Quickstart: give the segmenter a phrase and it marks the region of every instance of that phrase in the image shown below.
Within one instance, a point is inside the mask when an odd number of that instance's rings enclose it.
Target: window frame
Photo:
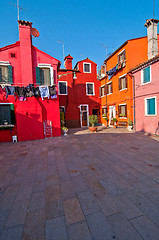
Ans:
[[[119,104],[118,107],[118,117],[121,119],[127,119],[127,104],[125,103],[121,103],[123,104]],[[126,111],[126,116],[120,116],[119,113],[119,107],[121,107],[122,106],[126,106],[126,110],[125,113]]]
[[[111,95],[113,92],[113,86],[112,81],[111,81],[107,83],[107,95]],[[111,93],[108,93],[108,85],[111,85]]]
[[[107,107],[105,106],[106,107],[102,107],[102,117],[105,118],[106,118],[108,111]],[[105,112],[107,113],[103,114],[103,110],[107,111]]]
[[[95,94],[94,82],[86,82],[86,95],[89,96],[94,96]],[[88,84],[92,84],[93,86],[93,93],[92,94],[88,94],[87,90],[87,86]]]
[[[63,110],[64,108],[64,111],[61,111],[64,112],[65,115],[65,107],[66,106],[60,106],[60,113],[62,108]]]
[[[67,81],[58,81],[58,95],[66,95],[64,96],[68,95],[67,85]],[[60,93],[60,83],[66,83],[66,94]]]
[[[141,85],[143,85],[151,83],[151,65],[147,66],[142,69],[141,70]],[[150,68],[150,81],[148,82],[143,83],[145,82],[143,82],[144,78],[144,69],[148,68],[149,66]]]
[[[11,69],[11,75],[10,77],[9,69],[7,69],[8,71],[8,81],[6,82],[2,82],[4,81],[0,82],[0,84],[12,84],[13,82],[13,73]],[[9,61],[0,61],[0,69],[2,65],[3,66],[4,66],[8,68],[10,65],[12,69],[12,66]],[[11,81],[10,79],[11,77]]]
[[[128,89],[128,88],[127,83],[127,74],[123,74],[123,75],[119,77],[118,82],[119,87],[119,91],[122,91]],[[125,80],[126,84],[125,84],[127,87],[126,88],[122,88],[120,89],[121,84],[120,83],[121,79],[124,78],[125,76]]]
[[[86,73],[91,73],[91,63],[85,62],[83,62],[83,72]],[[85,71],[84,65],[87,64],[90,66],[90,71],[89,72]]]
[[[120,63],[125,62],[126,58],[126,52],[124,48],[121,52],[120,51],[117,57],[117,62]],[[124,54],[124,60],[119,60],[120,55],[121,55]]]
[[[10,127],[14,127],[15,123],[15,109],[14,112],[14,119],[13,121],[13,117],[11,112],[11,105],[15,106],[14,105],[13,103],[0,103],[0,106],[5,105],[6,105],[10,106],[10,117],[11,123],[7,124],[9,125],[1,124],[0,123],[0,127],[1,125],[2,127],[5,126],[8,127],[6,126]],[[13,108],[14,108],[14,107],[13,106]]]
[[[145,98],[145,116],[157,116],[157,98],[158,97],[155,96],[151,97]],[[150,99],[155,99],[155,114],[148,114],[147,111],[147,100],[149,100]]]
[[[51,65],[51,64],[42,63],[38,63],[38,67],[41,69],[46,68],[50,69],[50,85],[53,85],[54,83],[54,70],[52,66]],[[41,85],[43,85],[42,83]],[[45,86],[45,83],[44,84]]]

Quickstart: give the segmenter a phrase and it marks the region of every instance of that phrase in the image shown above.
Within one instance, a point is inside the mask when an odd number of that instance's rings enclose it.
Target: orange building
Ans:
[[[133,103],[134,98],[133,93],[133,83],[132,76],[128,73],[130,69],[143,62],[148,60],[148,41],[151,45],[151,39],[146,36],[140,38],[132,39],[125,42],[114,52],[105,60],[103,66],[102,64],[100,79],[101,83],[100,87],[101,107],[101,121],[104,125],[106,122],[105,118],[108,117],[108,123],[110,126],[113,125],[113,118],[117,118],[117,125],[122,126],[128,126],[128,119],[130,119],[133,123],[134,119],[134,113],[133,109],[134,101]],[[153,23],[153,19],[147,20],[150,24],[146,25],[147,29],[149,36],[149,26],[152,27]],[[154,21],[157,26],[157,21],[154,20]],[[157,48],[158,46],[157,40],[156,38]]]

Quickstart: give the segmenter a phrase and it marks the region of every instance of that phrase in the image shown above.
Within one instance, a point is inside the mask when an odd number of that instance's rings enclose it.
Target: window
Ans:
[[[125,50],[122,50],[118,55],[118,62],[124,62],[124,61],[126,58]]]
[[[151,82],[151,81],[150,66],[147,67],[141,70],[141,83],[144,84]]]
[[[84,74],[85,73],[91,73],[91,63],[83,63]]]
[[[94,95],[94,83],[86,83],[86,95]]]
[[[104,118],[107,114],[107,107],[102,107],[102,116],[104,116]]]
[[[119,80],[119,90],[122,90],[127,88],[127,75],[120,77]]]
[[[152,97],[154,98],[146,98],[145,101],[145,115],[156,115],[156,97]]]
[[[12,66],[7,62],[0,62],[0,83],[8,83],[12,84],[13,83],[12,74]]]
[[[59,95],[67,95],[67,82],[65,81],[59,81],[58,83],[59,91]]]
[[[113,92],[112,89],[112,82],[111,82],[107,84],[107,94],[111,94]]]
[[[4,125],[5,121],[6,122],[9,124],[10,124],[14,125],[15,123],[14,107],[14,104],[0,104],[0,125]]]
[[[36,67],[36,81],[37,85],[52,85],[54,84],[53,71],[53,67],[52,69],[51,65],[47,64],[38,64],[38,67]]]
[[[127,117],[127,105],[125,104],[121,105],[119,105],[118,108],[118,113],[119,117]]]
[[[102,97],[106,95],[106,88],[104,84],[103,86],[102,86],[99,88],[100,92],[100,97]]]

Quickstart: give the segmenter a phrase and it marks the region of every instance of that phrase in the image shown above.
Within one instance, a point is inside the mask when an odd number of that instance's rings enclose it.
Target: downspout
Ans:
[[[107,92],[106,83],[107,73],[106,75],[107,69],[107,61],[105,64],[105,87],[106,101],[106,117],[108,118],[107,114],[108,114],[107,100]]]
[[[134,129],[136,132],[136,119],[135,106],[135,76],[132,74],[128,73],[129,76],[132,77],[133,83],[133,120],[134,118],[133,123]]]

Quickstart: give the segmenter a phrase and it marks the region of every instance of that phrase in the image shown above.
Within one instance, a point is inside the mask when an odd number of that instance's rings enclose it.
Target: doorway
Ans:
[[[81,127],[85,126],[89,126],[89,118],[88,105],[80,105],[80,119]]]
[[[110,126],[113,125],[113,120],[112,122],[113,118],[116,118],[116,106],[109,106],[109,124]]]

